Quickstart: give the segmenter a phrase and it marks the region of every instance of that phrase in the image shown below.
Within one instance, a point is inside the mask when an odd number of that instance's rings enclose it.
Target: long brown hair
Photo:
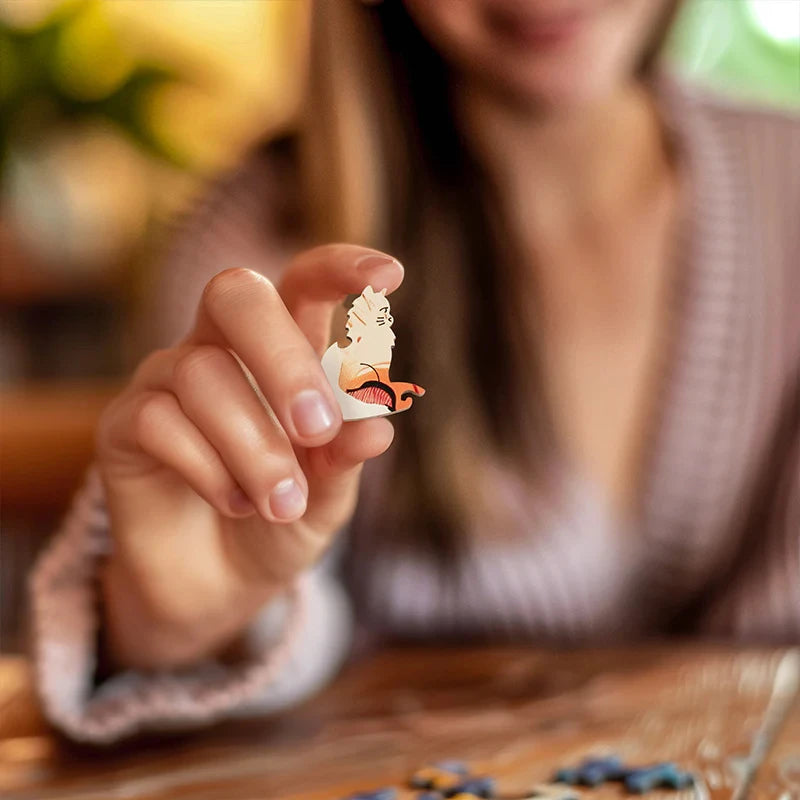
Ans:
[[[320,241],[351,241],[376,247],[396,255],[406,266],[405,283],[392,298],[398,341],[392,369],[397,378],[414,380],[429,390],[417,409],[397,417],[393,487],[384,510],[398,532],[406,532],[443,555],[463,540],[461,533],[471,515],[487,506],[481,494],[481,470],[490,461],[539,478],[556,442],[542,388],[536,337],[535,293],[525,289],[501,198],[463,140],[451,112],[448,67],[420,33],[399,0],[367,5],[355,0],[316,0],[312,22],[310,72],[305,116],[301,126],[300,157],[306,210],[314,237]],[[666,19],[642,58],[647,70],[667,27]]]

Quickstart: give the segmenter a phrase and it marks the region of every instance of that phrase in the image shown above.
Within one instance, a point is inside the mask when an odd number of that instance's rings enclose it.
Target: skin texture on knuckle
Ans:
[[[163,373],[165,366],[169,365],[176,357],[176,351],[173,347],[153,350],[140,362],[133,373],[131,380],[131,384],[136,385],[146,384],[155,379]]]
[[[138,416],[140,403],[146,402],[152,391],[162,384],[164,375],[170,373],[178,351],[173,348],[156,349],[148,354],[135,369],[127,386],[109,404],[103,411],[95,428],[94,439],[95,451],[101,459],[109,452],[136,440],[135,424]]]
[[[185,390],[202,383],[215,373],[219,366],[224,364],[232,358],[228,353],[221,348],[213,345],[203,345],[190,349],[176,359],[173,369],[173,383],[178,391]]]
[[[133,414],[133,437],[140,447],[146,450],[160,437],[166,433],[164,422],[168,417],[172,404],[169,395],[164,392],[156,392],[142,395]]]
[[[306,389],[326,389],[325,376],[323,370],[310,346],[304,341],[301,345],[288,345],[273,347],[270,356],[270,364],[276,375],[280,376],[281,391],[288,398],[294,397],[298,393]]]
[[[151,402],[153,395],[152,391],[142,391],[133,386],[129,386],[110,403],[102,413],[95,428],[94,437],[95,452],[101,464],[108,459],[114,459],[122,453],[140,450],[139,433],[143,407]]]
[[[212,278],[206,285],[203,292],[202,302],[212,319],[218,319],[220,314],[229,313],[242,303],[248,301],[253,292],[258,292],[263,301],[268,302],[278,300],[277,290],[269,280],[255,271],[245,268],[232,268],[219,273]]]

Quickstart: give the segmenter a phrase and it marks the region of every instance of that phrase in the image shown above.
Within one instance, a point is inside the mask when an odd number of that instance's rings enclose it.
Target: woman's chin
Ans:
[[[602,48],[589,46],[582,43],[555,53],[510,52],[501,54],[493,60],[487,57],[482,59],[484,80],[489,79],[500,92],[505,92],[512,101],[528,106],[567,110],[597,103],[628,82],[632,73],[634,59],[621,52],[607,53]]]
[[[507,92],[514,103],[522,107],[526,107],[532,111],[557,112],[568,112],[596,104],[613,93],[620,82],[611,78],[605,79],[600,75],[572,74],[570,70],[563,70],[557,74],[538,74],[526,78],[516,75],[513,80],[507,83]]]

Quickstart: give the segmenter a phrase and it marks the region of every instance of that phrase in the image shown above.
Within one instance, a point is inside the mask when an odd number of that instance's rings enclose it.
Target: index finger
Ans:
[[[284,431],[294,443],[304,447],[319,446],[328,442],[337,434],[341,424],[341,413],[318,356],[287,310],[275,286],[263,276],[251,270],[239,268],[220,272],[206,285],[199,308],[195,326],[185,343],[194,346],[211,344],[233,351],[252,376],[264,400],[277,417]]]

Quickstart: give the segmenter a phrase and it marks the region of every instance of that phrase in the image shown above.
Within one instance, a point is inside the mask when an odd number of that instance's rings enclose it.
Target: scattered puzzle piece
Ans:
[[[559,769],[554,776],[553,781],[557,783],[564,783],[572,785],[580,784],[592,787],[597,786],[607,781],[623,780],[627,772],[621,760],[615,756],[586,759],[577,767]]]
[[[495,778],[485,775],[472,777],[467,765],[459,761],[442,761],[433,763],[415,772],[409,780],[410,788],[426,790],[417,795],[416,800],[566,800],[581,800],[582,794],[571,787],[578,784],[595,787],[609,781],[622,782],[629,793],[642,794],[658,788],[685,789],[695,784],[692,773],[681,770],[673,761],[638,767],[626,767],[618,756],[607,756],[600,758],[586,758],[579,766],[558,769],[552,783],[537,784],[521,794],[497,795]],[[350,796],[347,800],[396,800],[397,792],[391,787]]]
[[[469,777],[461,782],[443,791],[444,798],[453,798],[461,794],[471,795],[480,798],[491,798],[495,797],[495,779],[489,776]]]
[[[469,776],[469,769],[463,762],[455,761],[440,761],[424,767],[413,774],[409,782],[411,788],[441,790],[457,785]]]
[[[694,784],[693,774],[680,770],[672,761],[640,767],[626,767],[618,757],[610,756],[604,758],[586,759],[578,767],[564,768],[557,771],[554,777],[554,781],[574,785],[581,784],[592,787],[596,787],[607,781],[622,781],[628,792],[642,794],[657,788],[684,789]]]
[[[688,788],[694,784],[694,778],[691,773],[680,770],[673,762],[666,762],[654,765],[629,769],[624,778],[624,785],[629,792],[640,794],[645,793],[657,788],[682,789]]]

